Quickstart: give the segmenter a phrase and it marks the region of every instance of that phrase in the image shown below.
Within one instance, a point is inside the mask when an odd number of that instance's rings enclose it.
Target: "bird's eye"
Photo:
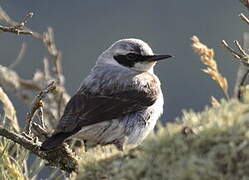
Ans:
[[[126,57],[128,60],[132,60],[135,61],[137,59],[138,55],[133,53],[130,53],[126,55]]]

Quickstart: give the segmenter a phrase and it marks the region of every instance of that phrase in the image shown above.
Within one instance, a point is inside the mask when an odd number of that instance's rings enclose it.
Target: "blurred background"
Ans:
[[[201,72],[202,64],[197,55],[192,51],[190,37],[197,35],[201,41],[214,49],[216,53],[216,58],[220,71],[228,80],[231,93],[236,78],[236,74],[238,63],[234,61],[230,54],[224,50],[221,44],[221,40],[225,39],[231,42],[236,39],[241,40],[243,32],[248,31],[249,26],[239,20],[238,13],[247,11],[238,0],[210,0],[206,1],[190,0],[186,1],[172,0],[156,0],[158,1],[144,0],[122,1],[112,0],[98,1],[90,0],[80,1],[82,0],[66,1],[57,0],[51,1],[47,0],[39,1],[27,0],[23,1],[9,0],[1,0],[0,4],[3,8],[13,20],[20,21],[29,11],[34,12],[33,18],[28,22],[27,26],[33,30],[42,33],[50,26],[54,29],[57,47],[63,52],[62,62],[64,74],[66,78],[66,88],[71,95],[75,92],[86,75],[94,64],[99,54],[117,40],[124,38],[139,38],[149,43],[156,53],[164,53],[174,55],[175,58],[162,62],[156,66],[155,71],[161,81],[165,99],[165,112],[161,120],[164,122],[173,121],[177,116],[181,116],[182,109],[192,109],[196,111],[201,111],[210,101],[210,96],[214,96],[219,99],[223,97],[222,92],[217,85],[208,75]],[[6,33],[0,33],[0,64],[7,66],[15,60],[19,52],[23,42],[27,43],[27,50],[23,59],[15,69],[21,76],[28,79],[32,77],[34,73],[37,69],[42,68],[42,60],[44,56],[48,56],[47,51],[41,42],[29,36],[17,35]],[[15,98],[11,96],[17,111],[19,120],[24,119],[25,115],[28,110],[22,103]]]

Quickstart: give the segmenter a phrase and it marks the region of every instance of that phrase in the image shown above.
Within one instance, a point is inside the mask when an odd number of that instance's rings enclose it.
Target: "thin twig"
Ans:
[[[40,91],[43,89],[35,83],[34,82],[33,80],[29,80],[21,79],[19,76],[18,81],[18,82],[23,89],[27,89],[36,91]]]
[[[0,7],[0,17],[3,16],[2,19],[3,20],[7,23],[11,25],[10,27],[0,25],[0,30],[7,32],[18,34],[30,35],[37,39],[41,40],[45,45],[50,55],[54,57],[55,61],[55,67],[56,71],[58,74],[58,76],[62,74],[61,61],[61,57],[62,53],[56,47],[54,38],[54,34],[52,28],[48,28],[48,31],[42,34],[35,32],[26,27],[25,26],[26,23],[32,18],[33,14],[32,12],[29,12],[23,19],[20,23],[17,23],[11,19],[7,15]],[[1,21],[1,17],[0,19]]]
[[[40,121],[42,128],[45,128],[44,116],[43,113],[44,115],[43,110],[43,106],[41,106],[37,111],[37,115]]]
[[[3,32],[8,32],[18,34],[31,35],[35,38],[41,40],[43,40],[43,35],[40,34],[29,29],[30,28],[25,27],[25,25],[27,22],[27,21],[31,19],[33,15],[31,12],[26,15],[20,23],[18,23],[12,20],[2,8],[0,6],[0,21],[2,21],[10,25],[10,27],[0,25],[0,30],[5,31]]]
[[[27,29],[23,30],[16,27],[8,27],[0,25],[0,30],[2,30],[4,32],[9,32],[14,33],[18,35],[20,34],[29,35],[33,35],[33,32],[29,30],[25,30]]]
[[[234,96],[241,100],[241,91],[240,87],[245,85],[245,82],[248,76],[249,56],[246,52],[246,48],[244,47],[244,49],[236,39],[234,42],[234,43],[238,50],[237,51],[235,50],[231,47],[228,44],[224,39],[222,42],[222,43],[226,50],[227,49],[240,63],[241,61],[242,65],[240,65],[234,90]],[[242,14],[239,16],[249,24],[249,20]],[[243,45],[245,46],[245,44]]]
[[[249,9],[249,0],[240,0],[240,1],[245,7]]]
[[[231,48],[225,40],[222,40],[222,43],[225,48],[226,49],[230,52],[231,52],[234,57],[245,65],[248,66],[249,64],[249,57],[245,51],[238,42],[239,41],[234,41],[234,42],[237,47],[239,51],[240,52],[235,51],[232,47]]]
[[[238,98],[239,100],[243,100],[243,86],[246,86],[247,80],[248,82],[248,77],[249,71],[248,66],[244,66],[244,64],[240,64],[238,69],[236,81],[234,89],[234,97]],[[249,40],[248,42],[249,38],[248,33],[244,33],[243,36],[243,49],[245,52],[246,53],[248,52]],[[246,56],[248,57],[247,53]]]
[[[32,132],[36,138],[37,136],[40,142],[41,140],[42,142],[46,140],[49,136],[49,131],[48,133],[47,129],[44,128],[40,125],[34,122],[32,125]]]
[[[5,23],[9,24],[13,26],[17,24],[16,23],[12,21],[11,20],[11,19],[8,15],[2,8],[0,5],[0,21],[4,22]]]
[[[0,6],[0,21],[5,23],[10,26],[0,25],[0,31],[18,34],[30,35],[39,40],[44,44],[53,60],[55,74],[50,74],[48,63],[45,62],[46,69],[44,73],[37,71],[32,80],[26,80],[22,78],[14,71],[9,68],[0,65],[0,85],[7,90],[13,93],[24,102],[31,107],[31,112],[27,115],[25,131],[29,134],[32,124],[32,133],[40,139],[38,140],[45,140],[48,136],[48,130],[44,128],[44,124],[40,125],[32,122],[35,113],[39,110],[37,115],[43,119],[43,114],[47,121],[50,128],[53,128],[56,123],[57,118],[56,117],[58,111],[56,108],[60,100],[60,109],[64,107],[69,100],[69,96],[66,92],[63,86],[64,78],[61,66],[61,51],[57,49],[55,44],[54,35],[52,28],[49,28],[47,32],[39,33],[33,31],[25,26],[28,21],[33,17],[33,13],[28,13],[19,23],[12,20]],[[68,172],[77,171],[77,161],[63,148],[59,148],[58,151],[46,152],[41,151],[38,144],[34,143],[33,139],[23,133],[24,136],[18,135],[0,127],[0,135],[11,139],[37,155],[40,157],[49,161],[49,165],[55,166]],[[58,85],[55,92],[43,100],[44,108],[41,109],[42,98],[48,93],[50,88],[44,90],[40,92],[32,102],[33,93],[39,90],[46,85],[48,81],[56,81]],[[42,113],[43,109],[45,113]]]
[[[73,155],[66,148],[62,146],[55,150],[51,151],[43,151],[41,150],[39,145],[38,144],[33,142],[21,135],[8,130],[1,126],[0,127],[0,136],[2,136],[9,139],[22,146],[26,149],[30,151],[41,158],[48,161],[47,165],[57,167],[69,173],[73,172],[78,172],[78,165],[77,161]]]
[[[56,57],[55,63],[56,65],[55,64],[56,68],[56,72],[60,75],[63,73],[62,70],[61,60],[62,56],[62,52],[60,51],[58,51]]]
[[[26,105],[31,108],[33,100],[34,94],[35,93],[36,95],[37,91],[42,91],[42,87],[45,87],[47,84],[47,82],[53,81],[56,79],[53,77],[49,77],[47,78],[42,74],[38,76],[33,76],[35,77],[31,80],[27,80],[22,78],[14,71],[4,66],[0,65],[0,86],[2,86],[4,90],[9,92],[13,94],[22,101]],[[44,109],[44,117],[48,126],[48,128],[53,129],[57,124],[58,119],[57,116],[57,111],[56,107],[58,106],[59,94],[63,92],[63,96],[61,102],[61,109],[63,109],[68,101],[70,97],[62,85],[57,84],[56,91],[54,92],[47,98],[43,100],[44,106],[43,111]]]
[[[245,82],[247,78],[249,71],[247,71],[242,78],[240,84],[239,83],[239,88],[244,86],[245,84]],[[241,90],[239,90],[238,94],[238,98],[240,101],[242,97],[242,93]]]
[[[247,54],[243,49],[239,42],[236,40],[234,42],[237,47],[242,55],[245,57],[247,56]]]
[[[31,111],[27,114],[25,129],[25,133],[28,135],[29,135],[31,131],[31,127],[34,114],[38,108],[39,109],[42,105],[42,102],[41,101],[46,95],[47,94],[56,88],[54,84],[54,82],[53,82],[49,84],[46,89],[42,90],[36,97],[33,102],[32,105]]]
[[[18,84],[22,85],[26,88],[24,89],[29,89],[30,86],[32,90],[39,90],[40,86],[45,84],[47,84],[43,82],[52,81],[56,81],[58,89],[62,89],[63,93],[64,93],[63,98],[63,104],[65,107],[65,102],[67,102],[69,98],[68,94],[66,92],[64,86],[63,88],[64,82],[64,77],[62,69],[61,62],[62,52],[58,49],[56,47],[53,29],[52,28],[48,28],[47,32],[45,32],[41,34],[33,31],[25,26],[26,22],[30,20],[32,18],[33,14],[34,13],[28,13],[23,19],[20,23],[18,23],[12,20],[2,8],[0,6],[0,21],[4,22],[10,25],[10,27],[2,26],[2,29],[8,32],[11,32],[16,34],[20,33],[25,34],[29,34],[33,37],[39,40],[44,44],[47,49],[49,54],[52,58],[54,63],[54,69],[53,67],[55,73],[51,74],[51,76],[47,77],[44,78],[44,75],[38,76],[34,76],[34,79],[30,82],[26,80],[25,82],[24,80],[19,82],[20,77],[15,76],[18,77],[17,82],[15,86]],[[18,95],[18,97],[25,101],[26,104],[31,104],[29,103],[30,99],[30,92],[25,91],[25,93],[20,96]],[[53,102],[57,103],[57,97],[54,97],[56,101],[50,101],[47,103],[51,104]],[[51,117],[55,117],[52,112],[49,112]],[[50,75],[49,70],[49,68],[47,72],[46,70],[46,75]],[[44,109],[44,112],[47,113],[47,109]],[[17,95],[19,91],[18,91],[14,91]],[[0,76],[0,85],[1,83],[1,74]],[[21,92],[23,93],[23,89]],[[8,80],[10,79],[5,79]]]
[[[239,16],[241,19],[242,20],[248,24],[249,24],[249,19],[242,13],[240,14],[239,15]]]
[[[32,12],[30,12],[25,16],[24,17],[18,26],[19,27],[24,27],[27,22],[33,17],[34,13]]]
[[[57,49],[55,42],[54,33],[52,28],[50,27],[49,27],[47,32],[44,33],[43,37],[43,41],[47,48],[50,55],[53,57],[54,61],[54,71],[57,75],[58,82],[61,84],[62,84],[60,77],[61,76],[63,72],[62,71],[62,67],[61,63],[62,53],[61,51]]]
[[[58,103],[58,107],[57,110],[58,114],[58,118],[62,117],[61,116],[62,102],[63,96],[63,92],[60,92]]]
[[[26,43],[22,43],[21,49],[16,59],[13,63],[9,65],[9,68],[12,69],[18,64],[19,64],[23,57],[25,53],[27,47]]]
[[[43,66],[44,75],[46,80],[51,79],[51,76],[49,68],[49,63],[47,57],[44,57],[43,62],[43,64],[44,68]]]
[[[233,56],[237,59],[241,61],[240,58],[242,58],[241,54],[240,54],[228,45],[228,43],[224,40],[222,40],[222,43],[225,48],[232,53]]]

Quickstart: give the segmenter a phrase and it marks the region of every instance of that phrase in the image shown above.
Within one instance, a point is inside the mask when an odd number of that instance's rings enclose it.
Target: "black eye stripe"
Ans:
[[[138,54],[133,53],[129,53],[125,55],[120,55],[114,56],[114,59],[120,64],[127,67],[133,67],[136,62],[142,61],[142,56]]]
[[[133,67],[135,63],[136,62],[128,59],[127,58],[125,55],[116,55],[118,56],[114,56],[114,59],[120,64],[127,67]]]
[[[131,60],[136,61],[139,57],[139,55],[134,53],[129,53],[125,55],[127,59],[127,60]]]

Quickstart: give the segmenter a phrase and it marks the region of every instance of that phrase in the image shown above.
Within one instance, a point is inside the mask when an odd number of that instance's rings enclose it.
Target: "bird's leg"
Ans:
[[[88,143],[87,145],[87,140],[83,140],[84,144],[84,148],[85,152],[87,152],[89,148]]]

